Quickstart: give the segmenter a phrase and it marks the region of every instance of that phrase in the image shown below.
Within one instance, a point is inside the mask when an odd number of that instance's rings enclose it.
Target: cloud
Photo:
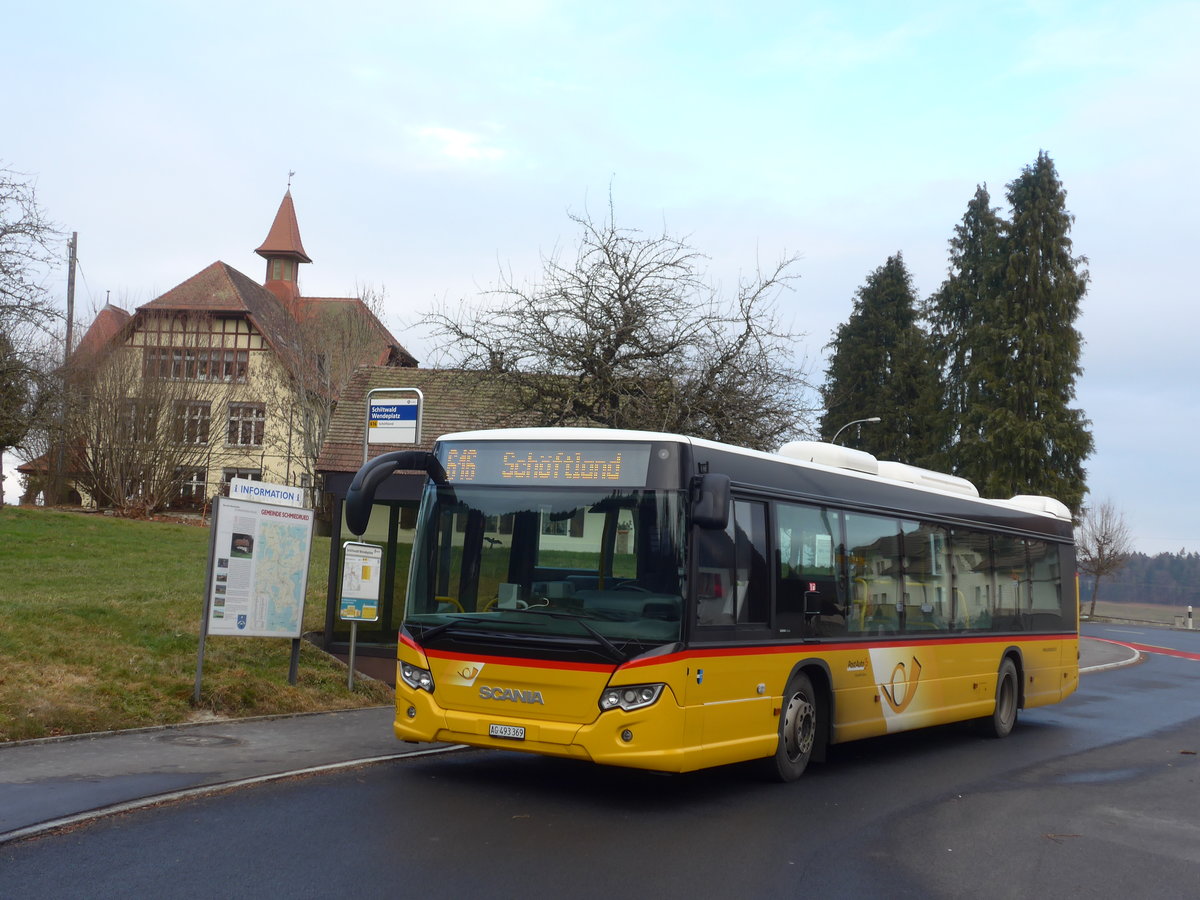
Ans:
[[[456,129],[437,126],[422,126],[412,129],[412,133],[420,140],[425,147],[440,157],[460,162],[469,162],[485,160],[498,160],[505,157],[505,151],[499,147],[487,145],[481,135]]]

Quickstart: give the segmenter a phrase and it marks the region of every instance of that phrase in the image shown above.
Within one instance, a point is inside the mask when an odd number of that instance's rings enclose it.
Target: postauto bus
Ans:
[[[347,494],[346,517],[352,532],[365,531],[376,486],[397,469],[428,473],[417,521],[404,619],[399,634],[395,734],[404,741],[446,741],[674,773],[760,758],[773,777],[793,781],[834,743],[973,718],[997,738],[1013,729],[1020,709],[1058,702],[1076,690],[1078,679],[1078,609],[1071,516],[1062,503],[1037,495],[985,500],[964,480],[816,441],[787,444],[774,455],[672,434],[577,428],[488,430],[445,435],[428,451],[400,451],[372,459],[357,473]]]

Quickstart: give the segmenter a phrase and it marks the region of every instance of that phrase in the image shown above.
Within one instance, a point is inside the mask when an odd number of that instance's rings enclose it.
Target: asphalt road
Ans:
[[[297,779],[101,820],[89,826],[0,848],[0,897],[115,897],[141,894],[180,897],[476,896],[669,897],[863,897],[1196,896],[1200,856],[1200,756],[1200,660],[1149,652],[1143,664],[1085,676],[1081,690],[1064,705],[1025,712],[1015,732],[1003,742],[981,738],[968,726],[952,726],[845,745],[792,786],[766,783],[748,765],[668,777],[484,750],[390,762],[332,776]],[[1145,635],[1116,634],[1088,625],[1087,634],[1200,654],[1200,635],[1144,628]]]

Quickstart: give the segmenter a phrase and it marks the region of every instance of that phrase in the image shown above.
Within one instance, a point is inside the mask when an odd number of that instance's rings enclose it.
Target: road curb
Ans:
[[[1122,647],[1130,651],[1132,655],[1125,659],[1109,663],[1079,668],[1080,675],[1121,668],[1140,663],[1144,660],[1144,653],[1121,642],[1103,638],[1087,637],[1087,639]]]

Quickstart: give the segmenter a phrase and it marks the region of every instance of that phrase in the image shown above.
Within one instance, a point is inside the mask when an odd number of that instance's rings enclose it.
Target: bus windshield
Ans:
[[[440,485],[429,483],[421,505],[404,622],[420,640],[451,628],[458,635],[469,630],[576,639],[597,643],[614,658],[619,644],[664,644],[680,639],[685,538],[681,492],[629,489]]]

